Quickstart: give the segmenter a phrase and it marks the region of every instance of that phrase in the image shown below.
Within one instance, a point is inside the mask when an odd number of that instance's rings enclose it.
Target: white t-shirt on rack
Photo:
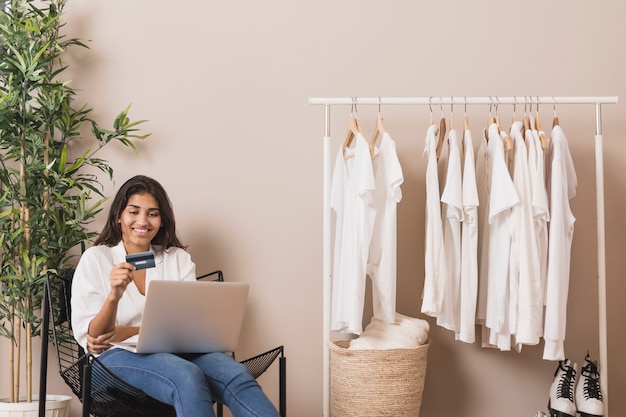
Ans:
[[[550,219],[548,197],[545,182],[545,158],[540,138],[536,131],[528,130],[526,133],[526,141],[529,151],[529,168],[531,180],[532,202],[535,230],[540,269],[540,279],[542,291],[540,296],[542,305],[545,305],[545,296],[547,275],[548,245],[548,223]],[[543,326],[542,326],[540,336],[543,336]],[[542,323],[543,321],[543,310],[542,312]]]
[[[477,296],[478,280],[478,213],[479,201],[476,178],[476,170],[474,152],[471,134],[469,130],[464,131],[464,158],[462,182],[463,204],[463,213],[461,255],[461,286],[460,309],[460,329],[456,336],[458,340],[468,343],[475,343],[475,331]]]
[[[566,319],[570,272],[571,245],[573,238],[575,218],[571,210],[570,200],[576,196],[577,179],[566,136],[561,127],[557,124],[552,130],[550,150],[551,163],[550,182],[550,214],[547,287],[544,333],[544,348],[543,359],[548,360],[561,360],[565,359],[564,346],[566,327]]]
[[[443,234],[439,188],[438,165],[436,151],[439,129],[433,124],[428,127],[426,136],[424,152],[427,158],[426,180],[425,257],[425,276],[421,312],[432,317],[436,317],[440,311],[443,297],[443,280],[440,278],[445,276],[445,265]]]
[[[505,155],[503,142],[496,125],[492,123],[489,127],[489,142],[491,166],[490,175],[489,224],[489,237],[487,305],[487,315],[485,323],[490,330],[490,344],[496,345],[503,350],[507,350],[507,343],[510,347],[509,308],[509,299],[510,295],[509,286],[509,262],[511,238],[512,219],[511,215],[513,206],[520,203],[519,197],[510,176]]]
[[[345,155],[341,149],[338,153],[331,182],[330,205],[336,214],[331,311],[331,330],[357,334],[361,334],[364,299],[367,261],[376,212],[374,201],[374,192],[375,186],[369,144],[359,132],[353,139],[351,146],[345,150]]]
[[[376,216],[369,254],[368,273],[372,281],[372,293],[374,317],[388,323],[395,323],[396,309],[397,233],[397,204],[402,200],[402,192],[400,187],[404,180],[402,171],[396,150],[396,144],[390,135],[386,132],[381,136],[380,144],[375,150],[375,157],[373,161],[375,181],[375,196]]]
[[[522,121],[517,121],[512,124],[510,135],[514,142],[515,147],[513,173],[513,181],[520,198],[520,204],[513,207],[512,212],[514,223],[511,256],[511,271],[510,275],[511,283],[511,315],[510,319],[512,332],[516,337],[516,347],[519,352],[522,344],[533,345],[538,344],[542,330],[542,317],[543,309],[539,262],[532,204],[531,178],[529,166],[529,156],[522,132]]]
[[[444,256],[447,264],[446,273],[444,277],[444,292],[441,310],[437,317],[437,324],[456,333],[460,331],[460,298],[461,276],[461,222],[463,218],[463,194],[461,152],[459,145],[457,130],[451,129],[448,135],[448,155],[445,184],[441,199],[443,206],[443,214]]]
[[[488,276],[489,248],[489,228],[488,215],[489,205],[490,171],[489,167],[491,160],[489,153],[489,147],[487,139],[488,131],[484,129],[481,136],[481,141],[476,156],[476,180],[478,196],[480,203],[478,210],[478,246],[477,250],[478,266],[478,277],[479,281],[478,288],[477,301],[476,322],[484,325],[486,316]],[[483,339],[483,345],[487,345],[484,338]]]

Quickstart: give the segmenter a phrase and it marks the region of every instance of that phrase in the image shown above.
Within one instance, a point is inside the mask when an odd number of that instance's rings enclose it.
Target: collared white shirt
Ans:
[[[125,261],[126,252],[122,242],[113,247],[102,245],[93,246],[84,252],[76,268],[72,284],[72,296],[71,300],[72,314],[72,329],[76,340],[86,351],[87,345],[87,334],[90,322],[99,312],[111,290],[109,274],[114,266]],[[172,247],[164,251],[155,246],[150,248],[155,254],[155,267],[146,269],[146,294],[149,289],[150,282],[154,280],[187,280],[191,281],[196,279],[195,264],[191,259],[191,255],[182,248]],[[118,305],[116,325],[140,326],[142,318],[146,297],[140,293],[137,287],[132,282],[126,290]]]

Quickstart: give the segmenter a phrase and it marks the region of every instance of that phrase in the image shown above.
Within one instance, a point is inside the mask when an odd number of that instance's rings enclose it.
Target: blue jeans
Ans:
[[[137,354],[121,349],[110,349],[97,359],[123,380],[162,402],[170,404],[175,408],[177,417],[206,417],[215,416],[213,409],[213,400],[227,405],[234,417],[279,417],[276,409],[265,395],[256,381],[250,374],[245,366],[235,361],[230,355],[222,353],[192,354],[183,355],[166,353],[146,354]]]

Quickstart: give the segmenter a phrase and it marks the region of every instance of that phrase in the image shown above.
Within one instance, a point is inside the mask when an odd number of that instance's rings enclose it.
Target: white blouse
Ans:
[[[104,245],[93,246],[84,252],[76,268],[72,284],[71,310],[72,314],[72,329],[76,340],[86,351],[87,345],[87,335],[90,322],[99,312],[111,290],[109,275],[112,268],[116,265],[125,261],[126,252],[122,242],[112,248]],[[155,254],[155,267],[146,270],[146,292],[149,291],[149,283],[154,280],[196,280],[195,264],[191,259],[191,255],[182,248],[172,247],[164,251],[159,246],[155,246],[150,248]],[[118,305],[116,325],[135,326],[140,326],[146,297],[140,293],[135,285],[131,284],[127,288]]]

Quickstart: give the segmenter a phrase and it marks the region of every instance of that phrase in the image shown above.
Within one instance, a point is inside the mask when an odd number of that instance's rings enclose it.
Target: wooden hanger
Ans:
[[[343,151],[345,151],[351,144],[354,137],[359,133],[361,133],[360,122],[356,116],[351,116],[349,121],[349,125],[347,133],[343,145]]]
[[[499,102],[498,98],[496,96],[495,118],[495,122],[498,128],[498,133],[502,132],[502,128],[500,123],[500,119],[498,114]]]
[[[535,123],[541,143],[541,145],[544,150],[547,149],[547,140],[542,128],[541,123],[540,117],[538,111],[538,105],[537,107],[537,111],[535,119]]]
[[[505,151],[511,150],[513,147],[513,142],[509,135],[504,130],[504,135],[502,135],[503,130],[501,127],[500,120],[498,114],[498,109],[499,103],[497,97],[496,99],[496,107],[495,122],[497,126],[498,130],[499,133],[503,140]]]
[[[554,114],[553,123],[553,127],[559,125],[559,121],[556,110],[556,102],[554,102],[553,105]]]
[[[351,111],[351,116],[349,122],[348,130],[342,146],[342,151],[346,152],[345,151],[351,144],[353,139],[357,134],[361,132],[360,122],[356,114],[356,98],[353,98],[353,101]]]
[[[465,137],[466,133],[469,129],[469,122],[466,110],[467,108],[467,103],[465,100],[464,107],[464,126],[463,133],[461,139],[461,148],[464,149],[465,145]]]
[[[453,97],[451,97],[450,108],[451,108],[450,113],[450,129],[453,130],[455,129],[455,126],[453,112]]]
[[[488,135],[489,130],[489,126],[494,122],[494,120],[491,113],[492,105],[492,103],[490,103],[489,106],[488,119],[486,125],[484,129],[483,135],[486,141],[488,142],[489,138],[489,133]]]
[[[386,132],[384,127],[383,120],[381,113],[381,100],[379,97],[379,104],[378,113],[376,121],[374,133],[369,143],[371,157],[375,157],[375,146],[379,136],[383,136]]]
[[[500,122],[499,116],[496,114],[495,118],[495,122],[497,126],[499,132],[503,131],[502,130],[502,128]]]
[[[376,120],[375,130],[373,135],[369,143],[370,153],[372,157],[375,157],[375,146],[379,136],[380,136],[384,135],[386,131],[385,131],[383,123],[383,119],[379,114]]]
[[[446,121],[443,112],[443,108],[441,108],[442,118],[441,116],[440,122],[439,133],[439,137],[437,146],[436,150],[436,154],[437,160],[440,156],[442,147],[445,139],[446,129]]]
[[[527,112],[527,107],[528,103],[529,102],[525,101],[524,106],[523,126],[524,138],[525,136],[525,132],[531,128],[530,125],[530,119]]]

